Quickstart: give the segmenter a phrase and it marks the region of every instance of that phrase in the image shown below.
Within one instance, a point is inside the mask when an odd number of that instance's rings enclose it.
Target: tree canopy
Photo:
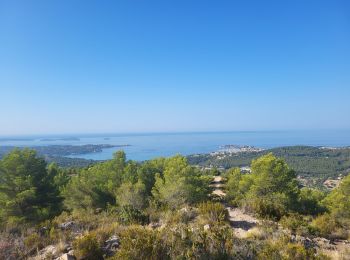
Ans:
[[[35,151],[26,149],[22,150],[15,149],[3,158],[0,162],[0,208],[1,218],[6,222],[38,222],[53,216],[59,212],[61,208],[61,198],[57,187],[54,182],[55,172],[47,170],[47,165],[44,159],[38,157]]]

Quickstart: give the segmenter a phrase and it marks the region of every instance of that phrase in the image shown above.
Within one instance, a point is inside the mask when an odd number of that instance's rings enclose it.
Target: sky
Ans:
[[[54,1],[0,0],[0,135],[79,133],[173,132],[194,131],[275,130],[312,129],[350,129],[350,2],[333,0],[239,1],[212,1],[200,0],[152,1],[124,0],[116,1],[64,0]]]

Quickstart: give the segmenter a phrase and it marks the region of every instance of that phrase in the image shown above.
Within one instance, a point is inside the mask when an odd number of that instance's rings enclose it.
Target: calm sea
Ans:
[[[59,145],[109,144],[120,145],[129,145],[131,146],[121,148],[126,152],[128,159],[139,160],[145,160],[161,156],[165,157],[180,154],[186,155],[200,153],[207,153],[218,150],[221,146],[230,144],[239,145],[249,145],[264,148],[270,148],[284,146],[302,145],[339,147],[344,146],[350,146],[350,130],[334,130],[328,131],[325,130],[321,131],[252,131],[220,132],[198,133],[176,133],[130,134],[73,135],[77,139],[64,140],[58,138],[66,138],[69,136],[47,136],[17,137],[9,140],[9,137],[5,138],[0,138],[0,146],[11,145],[20,146]],[[112,154],[119,148],[109,148],[97,153],[70,156],[80,158],[100,160],[108,159],[112,158]]]

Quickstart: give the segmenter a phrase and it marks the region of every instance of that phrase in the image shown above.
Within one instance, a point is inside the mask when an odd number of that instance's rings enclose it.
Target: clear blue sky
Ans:
[[[188,0],[160,1],[32,1],[0,0],[0,135],[19,134],[120,132],[264,130],[337,128],[350,130],[350,2],[333,0],[247,1],[194,1]]]

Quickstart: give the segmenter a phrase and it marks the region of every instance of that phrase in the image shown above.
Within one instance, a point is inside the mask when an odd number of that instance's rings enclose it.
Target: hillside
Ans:
[[[305,185],[312,186],[322,186],[323,182],[329,179],[337,179],[348,174],[350,170],[350,148],[331,148],[302,146],[292,146],[290,147],[283,147],[270,149],[257,152],[248,152],[230,153],[226,152],[206,154],[200,154],[188,156],[189,163],[193,165],[198,165],[202,167],[212,167],[228,169],[234,167],[245,167],[250,165],[252,160],[271,152],[275,155],[284,159],[290,167],[294,169],[299,177]]]

